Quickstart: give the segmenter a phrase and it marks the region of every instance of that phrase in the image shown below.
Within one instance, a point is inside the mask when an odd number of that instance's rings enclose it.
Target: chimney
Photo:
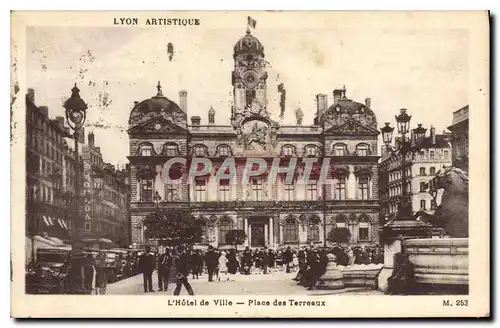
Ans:
[[[64,131],[64,117],[60,116],[56,116],[55,120],[57,125],[61,131]]]
[[[47,117],[48,117],[48,107],[46,106],[40,106],[38,107],[40,112]]]
[[[336,89],[333,91],[333,95],[334,99],[333,100],[334,104],[338,103],[342,96],[343,92],[343,90],[341,89]]]
[[[365,101],[365,105],[367,108],[371,108],[371,98],[366,98]]]
[[[95,145],[95,137],[93,133],[94,132],[92,132],[88,134],[88,144],[90,149],[93,149]]]
[[[139,101],[134,101],[134,107],[138,105],[139,103]]]
[[[191,116],[191,125],[194,126],[198,127],[200,126],[201,118],[202,117],[196,116]]]
[[[185,90],[181,90],[179,93],[179,102],[181,110],[185,113],[187,112],[187,91]]]
[[[432,145],[435,145],[436,143],[436,137],[435,128],[436,127],[432,126],[431,125],[430,134]]]
[[[28,88],[28,91],[26,97],[27,102],[33,104],[35,103],[35,89],[31,88]]]
[[[317,111],[318,115],[323,112],[327,109],[327,95],[323,94],[318,94],[316,95],[317,107]]]

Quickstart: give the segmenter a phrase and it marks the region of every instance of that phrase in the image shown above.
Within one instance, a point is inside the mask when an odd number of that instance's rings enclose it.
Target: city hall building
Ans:
[[[135,104],[131,111],[129,121],[131,202],[130,206],[132,241],[135,246],[151,244],[144,223],[145,217],[159,209],[185,208],[191,210],[192,218],[203,223],[203,235],[199,244],[225,248],[227,231],[236,229],[245,231],[247,237],[244,245],[252,247],[277,247],[315,244],[319,245],[330,244],[326,237],[336,226],[350,229],[352,244],[366,245],[378,242],[379,216],[377,150],[378,127],[376,117],[368,98],[362,103],[347,98],[346,88],[333,90],[333,104],[328,107],[328,95],[317,94],[316,116],[311,125],[302,124],[302,112],[297,111],[297,124],[285,126],[271,119],[268,112],[266,95],[267,75],[264,63],[264,48],[260,41],[248,31],[234,46],[234,69],[232,73],[234,104],[230,109],[231,119],[227,122],[215,122],[213,109],[208,110],[206,123],[197,115],[188,119],[187,91],[180,91],[178,103],[163,96],[159,82],[156,96]],[[165,184],[162,178],[162,169],[165,162],[174,157],[192,158],[205,157],[213,161],[213,174],[227,157],[235,158],[238,184],[232,184],[223,179],[219,181],[211,174],[193,179],[188,178],[188,169],[182,169],[182,184]],[[319,158],[319,167],[326,157],[330,160],[328,175],[329,183],[302,183],[303,168],[298,168],[290,184],[281,173],[273,183],[266,178],[274,158],[282,158],[284,165],[294,156],[301,163],[303,158]],[[253,177],[246,183],[242,182],[243,168],[248,157],[259,157],[268,161],[268,170],[259,176]],[[320,169],[315,165],[312,170],[312,179],[320,175]]]

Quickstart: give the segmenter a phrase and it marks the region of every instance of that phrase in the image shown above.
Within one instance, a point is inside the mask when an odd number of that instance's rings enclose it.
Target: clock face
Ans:
[[[245,84],[248,88],[253,89],[258,82],[258,77],[256,72],[252,71],[247,71],[247,72],[243,74],[242,78]]]
[[[161,129],[161,125],[158,123],[157,123],[154,128],[156,129],[154,130],[160,130]]]

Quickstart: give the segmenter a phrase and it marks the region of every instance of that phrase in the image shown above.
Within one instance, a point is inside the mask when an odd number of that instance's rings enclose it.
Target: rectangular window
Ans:
[[[90,221],[86,221],[85,224],[85,231],[91,231],[91,223]]]
[[[195,156],[205,156],[205,148],[200,146],[196,147],[195,148]]]
[[[443,159],[448,159],[449,157],[449,151],[447,150],[443,150]]]
[[[420,206],[421,210],[426,210],[426,200],[421,200],[420,202]]]
[[[308,184],[307,187],[307,200],[317,200],[317,184]]]
[[[292,156],[293,154],[293,148],[289,146],[285,146],[284,148],[283,146],[283,156]]]
[[[219,183],[219,200],[222,201],[229,201],[230,199],[230,180],[228,179],[221,179]]]
[[[437,205],[436,207],[436,201],[432,200],[431,203],[431,210],[436,210]]]
[[[207,201],[207,197],[206,180],[204,179],[199,179],[195,180],[195,193],[196,201]]]
[[[311,146],[306,148],[306,155],[310,157],[318,156],[317,155],[317,151],[316,147],[313,147]]]
[[[435,159],[435,152],[431,150],[430,152],[429,150],[429,157],[431,160]]]
[[[360,222],[359,225],[359,239],[362,240],[368,240],[369,238],[369,223],[367,222]]]
[[[262,180],[258,179],[254,179],[255,180],[252,180],[253,199],[253,200],[258,201],[262,200],[263,196],[262,194],[263,188],[263,184]]]
[[[365,147],[358,147],[357,152],[358,156],[368,156],[368,149]]]
[[[421,176],[425,176],[426,175],[426,171],[425,167],[421,167],[420,170],[420,174]]]
[[[341,177],[337,179],[337,182],[335,191],[335,195],[337,200],[345,200],[346,198],[346,181],[345,177]]]
[[[293,201],[294,199],[294,195],[295,187],[293,183],[289,184],[286,184],[286,182],[284,187],[285,191],[284,200],[289,201]]]
[[[426,192],[427,188],[427,183],[423,182],[420,182],[420,192]]]
[[[368,200],[369,198],[368,187],[369,181],[368,177],[360,177],[358,181],[359,181],[359,195],[361,200]]]
[[[177,200],[177,185],[173,184],[166,184],[165,187],[165,200],[168,202],[173,202]]]
[[[176,156],[177,154],[177,147],[174,145],[168,145],[165,150],[166,152],[166,156]]]
[[[229,156],[230,154],[229,149],[230,148],[226,146],[222,146],[220,147],[219,148],[219,155],[222,156]]]
[[[435,167],[430,167],[430,175],[434,176],[436,174],[436,170]]]
[[[344,156],[345,154],[345,148],[343,147],[335,147],[334,152],[334,156]]]
[[[142,179],[141,182],[141,201],[146,202],[152,202],[153,188],[153,180],[151,179]]]
[[[141,156],[151,156],[152,154],[152,150],[150,146],[146,146],[141,149]]]

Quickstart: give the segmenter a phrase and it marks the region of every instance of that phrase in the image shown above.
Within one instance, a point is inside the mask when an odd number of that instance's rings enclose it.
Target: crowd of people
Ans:
[[[148,246],[145,253],[139,258],[139,270],[143,274],[144,292],[154,292],[152,277],[153,271],[158,270],[158,291],[167,291],[170,282],[175,282],[176,286],[173,295],[179,295],[183,285],[191,296],[194,292],[187,278],[199,279],[202,274],[207,273],[209,283],[216,281],[222,282],[231,280],[231,276],[237,274],[247,275],[254,274],[267,274],[271,272],[298,272],[293,279],[309,289],[314,289],[319,277],[325,273],[328,260],[328,253],[335,255],[337,264],[343,266],[358,264],[383,263],[383,250],[379,245],[360,247],[341,246],[336,244],[332,247],[317,247],[313,246],[297,248],[288,247],[276,250],[265,248],[251,250],[248,246],[242,252],[236,249],[224,250],[218,250],[210,245],[207,251],[195,250],[183,246],[166,248],[159,254],[152,253]]]

